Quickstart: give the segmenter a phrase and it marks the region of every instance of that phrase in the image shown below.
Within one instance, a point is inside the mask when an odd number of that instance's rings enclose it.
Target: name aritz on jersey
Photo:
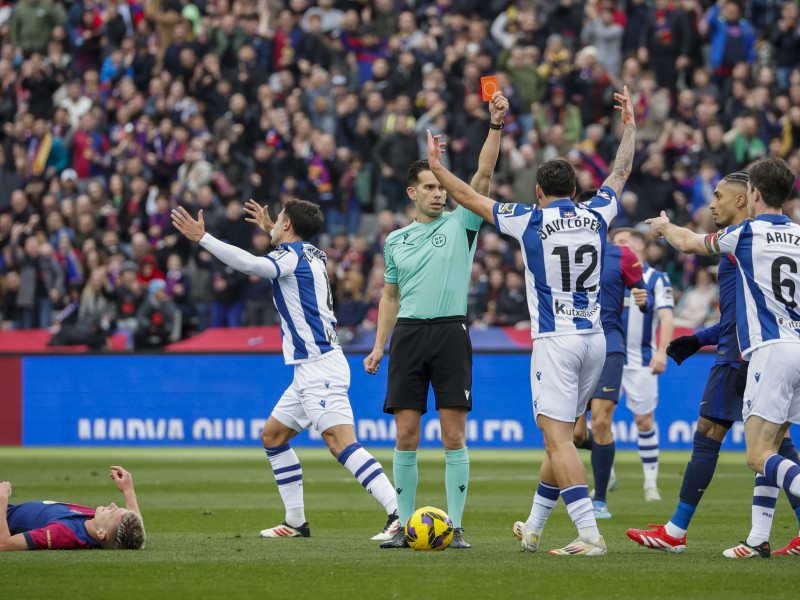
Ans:
[[[778,325],[783,326],[787,326],[793,329],[800,329],[800,321],[794,320],[789,320],[779,316],[778,321]]]
[[[558,300],[554,298],[554,312],[556,315],[560,315],[576,317],[590,319],[598,308],[596,304],[592,309],[579,309]]]
[[[766,237],[767,243],[785,243],[792,244],[796,246],[800,246],[800,236],[791,233],[785,232],[777,232],[775,233],[767,232]]]
[[[545,240],[550,235],[556,232],[569,229],[588,228],[597,233],[601,230],[602,226],[601,222],[589,216],[580,216],[573,219],[556,219],[548,223],[537,231],[540,239]]]

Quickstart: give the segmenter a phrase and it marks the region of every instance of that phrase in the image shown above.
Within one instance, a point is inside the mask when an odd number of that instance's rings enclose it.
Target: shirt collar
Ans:
[[[756,217],[755,216],[754,220],[768,221],[767,222],[775,224],[787,224],[791,222],[791,219],[785,215],[781,214],[773,214],[763,214]]]
[[[570,199],[557,199],[559,200],[554,200],[549,203],[547,208],[555,207],[553,208],[576,208],[577,205]]]

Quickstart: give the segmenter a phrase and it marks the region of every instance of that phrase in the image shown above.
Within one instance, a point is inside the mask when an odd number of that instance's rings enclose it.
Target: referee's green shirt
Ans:
[[[454,211],[443,213],[441,217],[430,223],[413,223],[406,227],[391,233],[386,239],[384,253],[387,283],[397,284],[400,296],[399,318],[430,319],[440,317],[466,315],[469,284],[478,231],[482,223],[481,217],[460,206]]]

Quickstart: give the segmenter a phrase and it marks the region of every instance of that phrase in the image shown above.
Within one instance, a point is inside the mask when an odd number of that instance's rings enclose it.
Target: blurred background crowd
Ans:
[[[447,136],[449,168],[466,180],[475,172],[490,117],[480,92],[480,76],[494,74],[510,104],[492,191],[496,200],[532,203],[538,164],[556,156],[566,157],[576,168],[580,191],[599,187],[612,165],[620,133],[612,93],[628,85],[637,116],[637,153],[616,226],[642,226],[643,220],[665,209],[675,221],[704,232],[715,228],[708,207],[719,178],[764,156],[779,155],[800,172],[800,22],[796,0],[589,0],[87,0],[0,2],[0,316],[3,328],[53,328],[53,344],[83,344],[106,349],[110,332],[126,331],[130,347],[156,347],[213,327],[277,324],[270,282],[236,273],[178,235],[168,219],[173,206],[203,211],[210,233],[259,255],[267,252],[269,239],[244,221],[242,202],[251,197],[278,213],[281,202],[294,196],[319,203],[326,217],[325,232],[314,241],[329,254],[328,269],[343,339],[375,326],[383,282],[382,244],[388,233],[411,222],[415,211],[405,192],[407,165],[425,155],[425,129]],[[520,250],[487,224],[481,233],[468,297],[471,326],[525,325],[528,317]],[[648,263],[668,273],[680,298],[677,323],[691,328],[716,320],[715,261],[677,254],[653,239],[646,248]],[[796,193],[784,211],[800,222],[800,202]]]

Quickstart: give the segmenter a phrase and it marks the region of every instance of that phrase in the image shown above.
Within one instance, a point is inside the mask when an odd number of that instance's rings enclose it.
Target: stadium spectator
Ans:
[[[679,327],[700,328],[708,321],[716,322],[719,316],[715,309],[719,306],[719,289],[708,270],[704,268],[697,268],[693,284],[684,291],[674,311],[674,326]]]
[[[708,160],[723,174],[763,156],[779,155],[800,167],[800,70],[796,3],[719,2],[703,13],[712,3],[629,0],[622,11],[611,2],[460,3],[454,11],[451,2],[394,5],[387,0],[356,10],[331,2],[180,2],[116,3],[73,2],[66,18],[60,2],[28,0],[3,6],[11,18],[0,46],[0,274],[19,267],[10,258],[8,216],[28,229],[17,240],[36,234],[48,239],[62,270],[82,257],[85,239],[93,239],[106,262],[118,250],[137,264],[149,252],[163,274],[169,254],[178,253],[193,271],[191,251],[170,232],[150,231],[163,217],[165,203],[203,209],[209,230],[219,234],[229,202],[254,197],[275,209],[292,196],[323,201],[330,232],[361,233],[379,256],[388,230],[380,230],[380,210],[388,204],[402,214],[405,182],[395,181],[397,194],[387,192],[386,157],[374,158],[378,139],[399,141],[397,122],[406,120],[412,135],[399,171],[420,155],[426,128],[450,138],[448,163],[461,172],[476,160],[476,142],[469,139],[486,108],[477,98],[481,76],[495,73],[511,103],[493,195],[508,202],[530,202],[540,162],[577,150],[593,158],[573,154],[581,186],[596,185],[595,153],[610,167],[620,130],[609,114],[610,95],[622,82],[630,86],[639,123],[637,141],[653,149],[638,154],[619,225],[636,225],[644,215],[633,199],[656,188],[658,201],[674,210],[674,217],[708,228]],[[668,254],[665,259],[676,284],[692,281],[695,265]],[[199,326],[195,295],[207,306],[213,283],[200,290],[192,277],[190,331]],[[626,33],[606,46],[594,32],[597,26]],[[52,306],[56,313],[71,303],[64,293]],[[619,68],[602,64],[622,51]],[[64,289],[81,274],[64,273]],[[69,239],[59,243],[59,230],[69,230]],[[239,243],[250,249],[250,230]],[[328,30],[331,14],[339,26]],[[18,36],[19,26],[34,34]]]
[[[138,324],[135,334],[135,344],[137,349],[160,348],[170,342],[176,325],[176,314],[177,310],[174,304],[167,295],[166,289],[167,285],[164,279],[151,279],[148,288],[149,294],[143,301],[136,313]]]

